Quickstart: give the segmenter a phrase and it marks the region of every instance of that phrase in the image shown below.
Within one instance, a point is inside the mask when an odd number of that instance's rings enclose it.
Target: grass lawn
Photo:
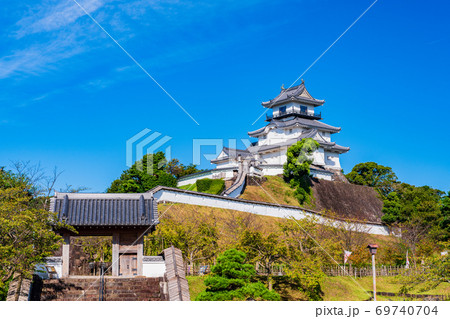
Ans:
[[[194,182],[194,184],[190,184],[177,187],[180,189],[193,191],[197,191],[197,186]]]
[[[194,184],[190,184],[177,187],[185,190],[196,191],[211,194],[216,195],[220,194],[223,190],[225,186],[225,184],[224,180],[220,179],[212,180],[214,179],[204,179],[200,180],[197,180]],[[199,185],[201,186],[199,189]]]
[[[324,296],[324,300],[334,301],[351,300],[366,300],[370,297],[364,292],[363,288],[368,291],[372,291],[372,277],[357,278],[354,282],[350,277],[327,277],[323,286]],[[377,277],[377,291],[384,292],[399,293],[400,289],[402,285],[400,277]],[[442,283],[434,289],[422,291],[421,290],[425,285],[419,285],[409,292],[412,294],[426,294],[435,295],[450,294],[450,283]],[[377,300],[404,300],[404,297],[399,297],[377,296]]]
[[[189,276],[185,277],[187,278],[189,286],[190,297],[191,301],[195,300],[198,294],[204,291],[205,291],[206,287],[204,283],[205,276]]]
[[[242,199],[252,200],[265,202],[282,204],[296,206],[300,206],[298,200],[294,196],[294,191],[281,177],[277,176],[266,176],[267,180],[260,186],[246,186],[244,193],[239,197]],[[262,191],[261,186],[263,189]]]
[[[351,277],[327,277],[323,285],[323,291],[324,293],[323,300],[328,301],[364,301],[371,297],[363,290],[372,291],[372,277],[357,278],[354,282]],[[387,292],[398,293],[402,285],[399,277],[379,277],[377,280],[377,291],[382,292]],[[189,285],[191,300],[195,300],[196,296],[201,292],[205,290],[204,280],[206,276],[188,276],[187,278]],[[420,285],[408,293],[414,294],[450,295],[450,283],[442,283],[434,289],[425,291],[419,291],[424,287]],[[303,294],[285,285],[279,285],[277,291],[281,295],[283,300],[300,300],[304,299]],[[404,297],[377,296],[378,301],[399,301],[408,300],[408,298]]]

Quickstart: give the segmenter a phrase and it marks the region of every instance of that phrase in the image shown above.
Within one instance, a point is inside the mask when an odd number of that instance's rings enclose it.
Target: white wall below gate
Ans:
[[[143,259],[143,276],[148,277],[163,277],[166,271],[165,261],[161,258],[163,257],[157,259],[153,256],[144,256]]]

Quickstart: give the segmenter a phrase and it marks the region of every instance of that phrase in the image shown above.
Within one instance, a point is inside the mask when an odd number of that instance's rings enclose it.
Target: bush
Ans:
[[[206,192],[204,191],[209,190],[213,181],[214,180],[206,178],[204,179],[200,179],[196,181],[197,186],[197,190],[200,192]]]
[[[211,275],[205,280],[206,290],[198,295],[196,300],[203,301],[249,300],[280,300],[280,296],[276,292],[270,291],[260,282],[252,282],[255,276],[255,270],[253,265],[245,264],[246,254],[235,249],[231,249],[226,251],[217,258],[217,263],[212,269]]]
[[[313,153],[319,148],[319,143],[311,138],[305,138],[289,147],[286,154],[287,160],[283,167],[283,175],[285,182],[289,183],[291,188],[295,189],[294,194],[300,204],[309,203],[311,202],[311,194],[312,196],[310,177],[310,166],[313,162]]]

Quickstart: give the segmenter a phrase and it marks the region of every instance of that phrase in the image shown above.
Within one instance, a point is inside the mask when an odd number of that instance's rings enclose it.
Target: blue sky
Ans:
[[[373,1],[340,1],[326,0],[304,1],[175,1],[146,1],[79,0],[80,4],[182,105],[200,125],[193,121],[71,0],[3,1],[0,11],[0,164],[7,165],[16,160],[28,160],[50,169],[56,166],[62,171],[58,187],[66,184],[89,187],[91,191],[103,191],[126,167],[125,141],[146,128],[171,137],[172,156],[186,163],[192,162],[192,139],[228,139],[247,138],[247,132],[266,125],[262,119],[251,125],[264,110],[260,103],[276,96],[281,85],[289,86]],[[448,21],[449,3],[445,1],[415,1],[379,0],[303,77],[313,97],[327,100],[320,110],[326,123],[343,128],[333,140],[352,149],[340,159],[346,173],[359,162],[372,161],[392,167],[402,181],[418,185],[429,185],[446,191],[450,189],[450,151],[447,146],[450,110],[448,97],[450,61],[450,25]],[[207,161],[203,159],[201,168],[209,168]]]

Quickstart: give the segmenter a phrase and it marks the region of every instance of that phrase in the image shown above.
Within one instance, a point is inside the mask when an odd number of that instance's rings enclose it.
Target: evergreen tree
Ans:
[[[398,181],[396,174],[393,171],[391,167],[383,166],[378,164],[374,162],[367,162],[365,163],[361,163],[354,166],[351,172],[346,175],[346,177],[350,183],[367,186],[375,188],[379,191],[381,195],[386,196],[393,191],[393,187]]]
[[[157,152],[157,153],[145,155],[142,160],[138,161],[122,173],[119,179],[114,180],[111,185],[107,190],[108,193],[143,193],[157,186],[163,186],[176,187],[177,183],[176,178],[171,174],[166,172],[167,162],[164,152]]]
[[[249,264],[245,264],[246,254],[235,249],[231,249],[226,251],[217,258],[217,263],[212,269],[212,273],[205,281],[206,287],[206,291],[199,294],[196,300],[205,301],[247,300],[279,300],[280,296],[276,293],[267,289],[261,282],[251,282],[255,275],[255,270],[253,266]]]

